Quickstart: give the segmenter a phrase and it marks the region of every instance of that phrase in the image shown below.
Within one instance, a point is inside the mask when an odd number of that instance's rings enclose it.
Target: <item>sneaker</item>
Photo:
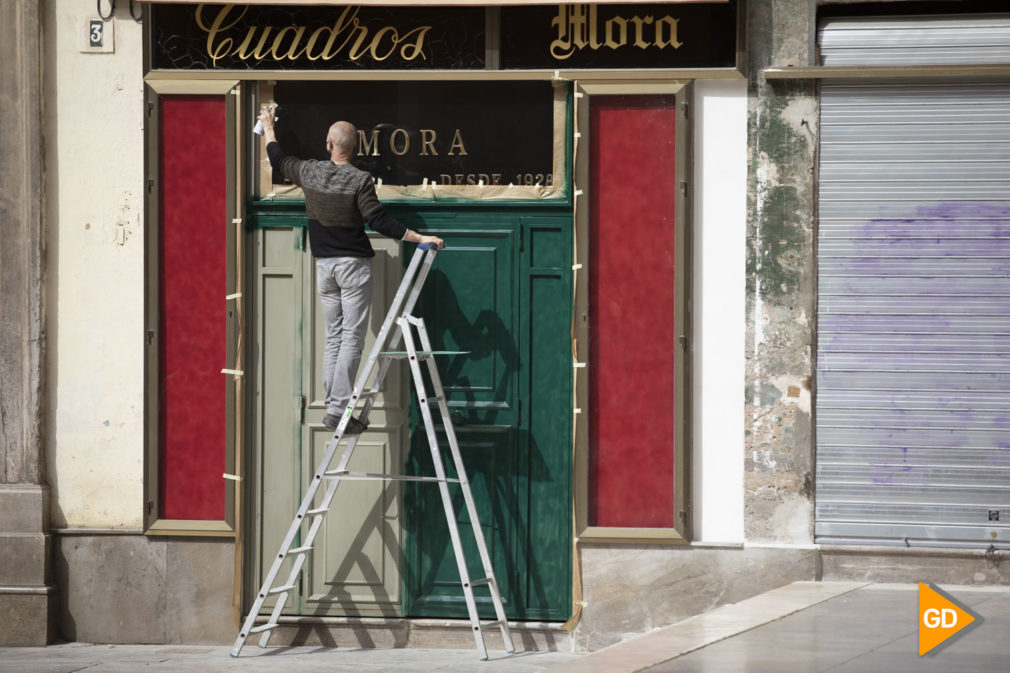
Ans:
[[[356,435],[360,434],[366,430],[368,426],[366,423],[363,423],[355,417],[351,417],[345,429],[345,434],[350,435]]]
[[[344,435],[353,435],[360,434],[367,429],[368,425],[358,420],[357,418],[351,417],[346,425]],[[326,414],[323,419],[322,423],[325,428],[332,430],[336,430],[340,421],[340,417],[332,414]]]

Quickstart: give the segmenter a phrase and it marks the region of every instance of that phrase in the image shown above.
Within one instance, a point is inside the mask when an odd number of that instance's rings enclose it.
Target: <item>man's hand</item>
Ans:
[[[440,238],[435,236],[431,236],[421,235],[419,240],[419,244],[430,244],[435,245],[436,249],[440,250],[444,248],[444,241]]]
[[[444,248],[444,241],[440,238],[436,236],[424,235],[418,233],[412,230],[408,229],[403,238],[404,241],[421,245],[426,244],[434,245],[439,250]]]
[[[276,141],[274,126],[275,124],[275,107],[270,105],[262,105],[260,111],[258,118],[262,125],[264,130],[264,137],[267,143]]]

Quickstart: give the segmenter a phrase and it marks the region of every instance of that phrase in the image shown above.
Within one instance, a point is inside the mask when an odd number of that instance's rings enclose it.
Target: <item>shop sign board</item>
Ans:
[[[434,7],[252,5],[199,3],[151,5],[151,66],[161,70],[482,70],[486,68],[486,7]],[[736,66],[737,38],[737,0],[706,3],[568,4],[504,7],[500,9],[500,57],[502,69],[530,69],[719,68]]]
[[[662,68],[693,68],[735,67],[736,63],[736,0],[730,2],[677,4],[661,3],[626,4],[570,4],[503,8],[501,12],[501,62],[504,69],[571,68],[587,69]]]
[[[483,7],[440,8],[436,11],[421,7],[297,6],[242,5],[201,3],[197,4],[151,5],[151,55],[153,68],[179,70],[256,70],[483,69],[485,64],[485,15]]]

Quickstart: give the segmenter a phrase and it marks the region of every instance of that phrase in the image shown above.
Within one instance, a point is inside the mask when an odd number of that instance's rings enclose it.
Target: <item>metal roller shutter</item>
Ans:
[[[1010,546],[1010,82],[823,82],[821,90],[821,132],[819,184],[816,537],[821,543],[866,543],[966,547]],[[893,19],[877,34],[862,23],[863,50],[874,55],[897,40],[905,51],[936,45],[913,35],[919,22],[908,22],[904,36]],[[852,40],[836,40],[830,23],[820,31],[824,63],[834,58],[829,47],[841,43],[851,52]],[[991,26],[1010,26],[1010,20],[992,21]],[[929,63],[946,62],[934,54]]]

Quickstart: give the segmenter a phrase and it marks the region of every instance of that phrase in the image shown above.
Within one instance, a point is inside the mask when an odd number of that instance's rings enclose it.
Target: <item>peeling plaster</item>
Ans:
[[[749,135],[750,158],[747,281],[747,367],[745,421],[745,529],[747,541],[805,543],[812,539],[813,487],[812,403],[814,282],[814,217],[818,106],[814,85],[808,82],[769,83],[759,74],[765,66],[803,63],[809,48],[809,13],[807,3],[796,0],[773,0],[749,5],[750,64]]]

